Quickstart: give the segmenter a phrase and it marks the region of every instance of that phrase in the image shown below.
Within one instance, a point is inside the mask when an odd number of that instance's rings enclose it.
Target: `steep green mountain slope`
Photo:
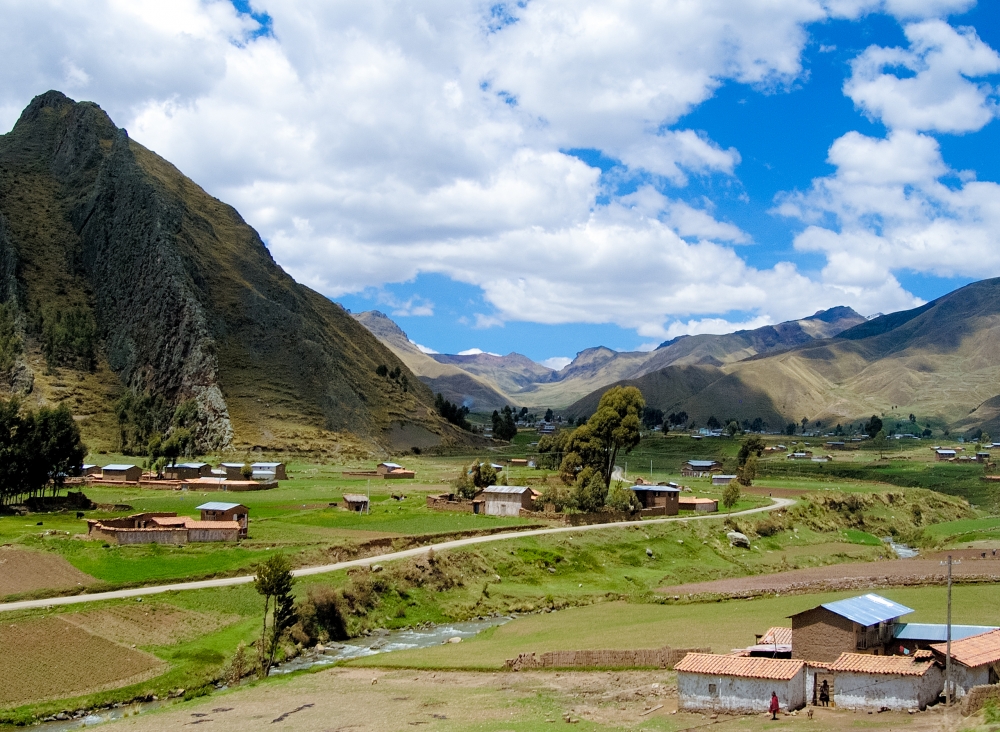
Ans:
[[[0,137],[0,290],[23,346],[7,379],[7,387],[45,402],[69,399],[93,448],[115,446],[114,398],[124,390],[160,395],[172,406],[193,399],[197,405],[197,431],[203,447],[311,448],[330,443],[334,433],[353,433],[371,444],[433,443],[460,437],[433,412],[431,394],[395,356],[339,306],[294,281],[276,265],[257,234],[233,208],[213,198],[166,161],[128,138],[96,104],[74,102],[57,91],[34,98],[10,133]],[[408,385],[375,374],[382,363],[409,374]]]
[[[373,310],[354,314],[355,318],[402,360],[413,373],[435,393],[441,393],[445,399],[457,404],[469,406],[473,411],[492,411],[515,402],[502,394],[492,385],[482,378],[452,364],[439,362],[429,355],[422,352],[408,338],[406,334],[398,325],[382,312]]]
[[[883,316],[840,333],[836,338],[810,342],[781,352],[757,356],[716,368],[704,385],[692,384],[674,367],[630,381],[641,388],[655,406],[668,410],[683,409],[700,422],[712,414],[752,419],[759,415],[773,426],[804,417],[829,424],[851,422],[876,414],[915,415],[921,426],[927,422],[960,430],[996,423],[999,414],[996,397],[1000,391],[1000,278],[973,283],[917,309]],[[585,413],[596,395],[588,395],[569,411]]]

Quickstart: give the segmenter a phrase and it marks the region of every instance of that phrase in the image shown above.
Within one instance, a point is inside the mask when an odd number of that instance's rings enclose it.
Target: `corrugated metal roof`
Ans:
[[[876,594],[870,593],[861,596],[823,604],[822,607],[846,618],[865,626],[869,626],[896,618],[912,612],[912,609],[894,602]]]
[[[274,468],[283,465],[283,463],[277,462],[256,462],[252,464],[252,467],[267,468]]]
[[[384,462],[379,464],[380,466],[392,469],[401,468],[404,466],[391,462]]]
[[[221,511],[227,511],[239,507],[243,507],[242,504],[222,502],[208,502],[196,507],[196,510]]]
[[[368,497],[364,495],[360,494],[351,494],[349,493],[342,496],[345,502],[368,502]]]
[[[207,465],[207,463],[201,462],[187,462],[185,463],[179,463],[174,467],[188,468],[195,469],[199,469]]]
[[[793,678],[803,669],[805,661],[796,659],[777,659],[695,653],[688,653],[675,667],[675,671],[720,676],[729,676],[787,681]]]
[[[906,623],[897,627],[895,638],[899,640],[912,640],[942,642],[947,641],[947,624],[940,624]],[[956,625],[952,624],[952,641],[955,641],[993,631],[999,628],[992,626]]]
[[[970,668],[1000,662],[1000,629],[956,641],[953,640],[951,645],[952,657],[957,661]],[[942,653],[946,653],[947,643],[932,645],[933,649]]]
[[[488,487],[483,490],[484,493],[507,494],[522,494],[531,490],[530,488],[521,486],[504,486],[494,485]]]
[[[631,490],[636,491],[659,491],[664,492],[681,493],[680,489],[674,487],[668,486],[647,485],[643,484],[644,485],[635,485],[631,486]]]
[[[844,653],[828,667],[834,672],[849,672],[890,675],[923,676],[934,664],[928,661],[922,661],[915,659],[911,656],[877,656],[865,654],[849,653]]]
[[[103,467],[102,470],[122,471],[137,467],[132,464],[110,464]]]
[[[710,467],[716,465],[718,461],[710,460],[690,460],[686,463],[692,467]]]

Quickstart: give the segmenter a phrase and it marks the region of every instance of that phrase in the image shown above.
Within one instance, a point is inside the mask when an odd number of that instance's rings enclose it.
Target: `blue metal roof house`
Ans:
[[[910,608],[873,593],[824,604],[790,616],[792,621],[792,657],[818,661],[835,661],[843,652],[882,655],[890,654],[899,618],[914,611]]]

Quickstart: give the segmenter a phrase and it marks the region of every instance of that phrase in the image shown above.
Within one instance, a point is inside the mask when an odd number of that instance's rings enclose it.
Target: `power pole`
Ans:
[[[951,651],[952,629],[952,556],[949,555],[947,561],[947,631],[945,688],[946,694],[946,706],[950,708],[952,699],[951,676]]]

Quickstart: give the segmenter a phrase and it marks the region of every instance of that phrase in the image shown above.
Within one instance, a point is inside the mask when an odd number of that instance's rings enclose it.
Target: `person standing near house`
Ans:
[[[829,690],[829,686],[828,681],[824,679],[820,688],[819,696],[820,706],[829,706],[830,697]]]
[[[775,691],[772,691],[772,694],[769,707],[769,710],[772,715],[772,719],[775,720],[777,719],[777,714],[780,709],[780,703]]]

